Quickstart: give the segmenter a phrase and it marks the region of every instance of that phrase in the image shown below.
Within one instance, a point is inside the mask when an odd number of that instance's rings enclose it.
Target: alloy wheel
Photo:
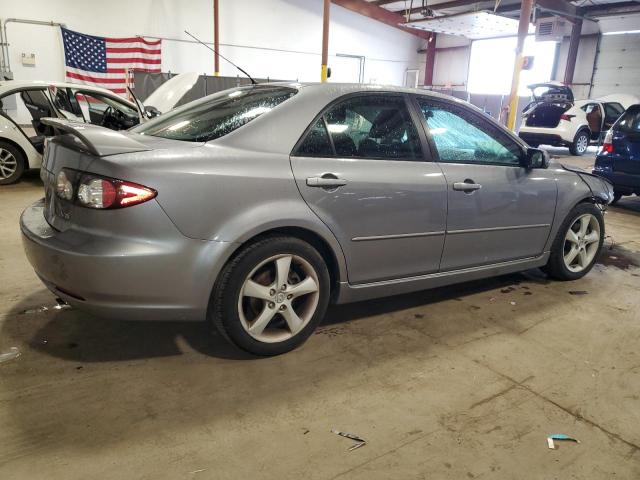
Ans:
[[[6,179],[14,175],[18,167],[16,158],[10,151],[0,147],[0,178]]]
[[[578,217],[567,231],[564,242],[563,255],[565,265],[571,272],[578,273],[586,269],[591,263],[599,250],[600,236],[600,225],[597,218],[591,214],[585,214]]]
[[[578,138],[577,143],[577,150],[579,153],[583,153],[587,150],[589,141],[588,137],[584,134]]]
[[[297,255],[283,254],[268,258],[253,269],[244,281],[238,300],[238,310],[241,323],[246,332],[260,342],[272,343],[286,341],[300,332],[312,319],[319,302],[319,282],[317,273],[308,261]]]

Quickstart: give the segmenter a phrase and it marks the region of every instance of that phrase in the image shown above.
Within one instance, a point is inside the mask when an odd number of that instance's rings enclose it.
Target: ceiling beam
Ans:
[[[424,39],[430,38],[430,32],[418,29],[408,28],[401,25],[405,23],[405,18],[401,15],[390,11],[364,0],[331,0],[332,3],[391,26]]]
[[[369,2],[379,6],[381,6],[389,4],[398,2],[400,0],[375,0],[371,2]]]

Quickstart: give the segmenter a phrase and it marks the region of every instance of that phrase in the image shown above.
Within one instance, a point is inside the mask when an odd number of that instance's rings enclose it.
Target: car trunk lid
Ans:
[[[122,175],[123,168],[129,155],[152,150],[167,149],[179,143],[182,147],[184,142],[162,139],[124,132],[116,132],[103,127],[58,119],[48,118],[42,122],[53,127],[60,134],[48,140],[43,160],[41,172],[45,193],[45,204],[44,215],[50,225],[60,231],[65,231],[85,217],[95,213],[57,195],[56,191],[58,174],[64,169],[76,192],[80,175],[86,173],[96,174],[124,180],[131,180],[127,174]],[[194,142],[193,147],[203,145]]]

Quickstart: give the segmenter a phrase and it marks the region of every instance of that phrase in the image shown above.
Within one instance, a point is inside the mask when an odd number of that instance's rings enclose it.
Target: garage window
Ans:
[[[209,96],[197,101],[192,102],[184,106],[137,127],[131,130],[136,133],[177,140],[196,142],[204,142],[219,138],[230,133],[269,111],[296,94],[297,90],[286,87],[272,87],[258,86],[256,87],[244,87]]]

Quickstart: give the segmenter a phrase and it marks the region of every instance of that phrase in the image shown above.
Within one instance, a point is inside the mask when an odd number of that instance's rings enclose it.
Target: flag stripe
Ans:
[[[124,77],[106,78],[104,77],[100,78],[86,75],[82,75],[77,73],[67,71],[67,77],[69,78],[86,81],[86,82],[90,82],[108,84],[116,84],[120,83],[121,84],[125,83]]]
[[[107,42],[118,43],[134,43],[138,42],[143,43],[147,45],[161,45],[161,40],[147,40],[141,37],[134,37],[116,38],[112,38],[108,37],[103,39]]]
[[[106,50],[107,54],[112,53],[131,53],[154,54],[160,54],[162,50],[158,49],[148,49],[136,47],[111,47],[107,46]]]

